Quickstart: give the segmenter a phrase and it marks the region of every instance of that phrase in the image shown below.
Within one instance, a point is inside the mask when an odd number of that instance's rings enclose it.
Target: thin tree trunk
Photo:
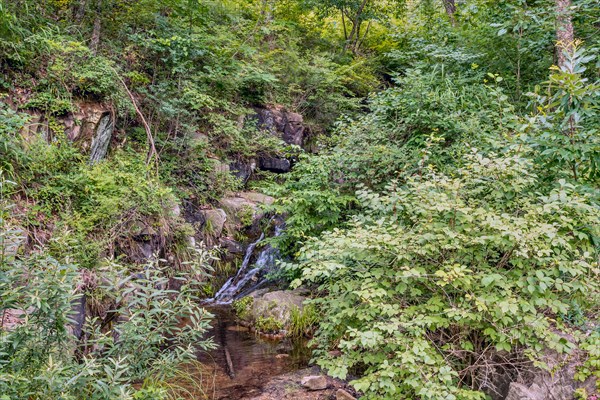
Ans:
[[[85,11],[87,3],[87,0],[80,0],[74,11],[74,18],[77,23],[81,23],[85,15]]]
[[[345,11],[343,7],[341,13],[342,18],[342,22],[344,34],[344,38],[346,42],[348,39],[348,35],[346,26],[345,15]]]
[[[345,50],[350,48],[354,53],[355,47],[359,37],[357,32],[360,32],[360,26],[362,22],[362,17],[363,11],[369,0],[363,0],[362,2],[356,11],[354,18],[351,19],[352,27],[351,31],[346,42]]]
[[[557,64],[561,69],[568,68],[566,61],[567,61],[567,54],[572,55],[575,48],[575,43],[574,33],[570,10],[571,4],[571,0],[556,0],[557,23],[556,34],[557,42],[556,46],[557,60]]]
[[[456,9],[455,0],[443,0],[444,6],[451,23],[454,26],[456,26],[456,17],[455,19]]]
[[[96,12],[94,20],[94,24],[92,34],[90,45],[90,49],[94,55],[95,53],[96,55],[100,41],[101,27],[101,16],[102,0],[97,0],[96,7]]]

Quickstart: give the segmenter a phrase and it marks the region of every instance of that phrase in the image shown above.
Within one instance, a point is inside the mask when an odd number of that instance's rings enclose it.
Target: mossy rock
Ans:
[[[293,310],[302,310],[304,307],[303,303],[306,299],[301,290],[289,291],[280,290],[271,292],[260,291],[235,302],[233,306],[236,311],[237,316],[244,322],[255,327],[259,331],[265,333],[274,333],[284,330],[288,330],[291,322],[291,317]]]

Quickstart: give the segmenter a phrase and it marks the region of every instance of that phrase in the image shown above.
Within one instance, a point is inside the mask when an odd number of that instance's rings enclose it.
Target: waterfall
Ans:
[[[257,245],[265,239],[262,233],[258,240],[250,244],[246,250],[242,264],[236,275],[228,279],[214,297],[207,300],[212,302],[225,304],[230,303],[234,300],[248,294],[266,282],[265,275],[272,270],[280,256],[279,250],[267,244],[260,252],[253,263],[251,262],[254,251]],[[280,236],[283,230],[283,225],[276,225],[274,237]]]

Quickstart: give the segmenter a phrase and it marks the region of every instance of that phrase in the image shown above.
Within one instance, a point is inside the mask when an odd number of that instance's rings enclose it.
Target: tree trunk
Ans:
[[[456,7],[455,0],[443,0],[444,6],[447,14],[449,18],[452,25],[455,26],[456,24],[456,17],[455,19]]]
[[[557,65],[562,69],[567,68],[567,55],[572,55],[575,48],[575,43],[573,26],[570,12],[571,0],[556,0],[557,23],[556,34],[557,42],[556,46],[557,60]]]
[[[96,7],[94,22],[91,40],[90,45],[90,49],[95,56],[97,52],[100,41],[101,27],[101,16],[102,0],[97,0]]]
[[[81,23],[85,15],[85,11],[87,3],[87,0],[80,0],[76,6],[74,8],[74,18],[77,23]]]
[[[358,42],[360,30],[360,26],[362,23],[363,12],[369,0],[363,0],[356,11],[352,19],[351,17],[350,19],[352,26],[350,33],[348,36],[345,47],[345,50],[351,49],[354,53],[356,49],[356,45]]]

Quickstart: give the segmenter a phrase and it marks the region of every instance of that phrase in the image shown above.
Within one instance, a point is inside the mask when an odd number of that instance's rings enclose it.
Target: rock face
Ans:
[[[504,373],[490,376],[488,385],[482,388],[493,400],[571,400],[575,398],[575,391],[582,387],[590,396],[597,393],[595,380],[592,376],[583,382],[576,381],[574,377],[578,366],[582,361],[579,351],[575,350],[572,354],[560,354],[550,351],[545,352],[542,357],[542,361],[547,365],[552,373],[544,370],[532,367],[511,378],[509,371]]]
[[[76,143],[85,151],[90,150],[90,162],[94,163],[104,158],[107,153],[114,129],[114,121],[111,111],[102,104],[92,103],[83,103],[78,105],[78,111],[66,117],[63,121],[66,128],[65,132],[68,138]]]
[[[314,375],[310,376],[302,377],[300,384],[304,387],[311,391],[327,389],[328,383],[326,377],[319,375]]]
[[[291,169],[291,163],[289,159],[283,158],[279,158],[271,156],[261,156],[259,159],[259,168],[262,170],[278,173],[288,173]]]
[[[267,108],[260,108],[256,109],[256,118],[258,128],[282,139],[286,144],[300,146],[304,144],[306,130],[303,121],[303,117],[299,114],[287,111],[281,106]],[[258,166],[260,169],[277,173],[285,173],[290,171],[291,167],[291,161],[286,158],[273,155],[261,155],[258,160]]]
[[[80,103],[76,105],[76,110],[58,118],[58,120],[63,126],[67,138],[75,143],[85,152],[89,152],[90,158],[90,163],[95,163],[106,157],[115,127],[115,123],[112,111],[101,103]],[[24,127],[20,133],[27,139],[38,134],[42,134],[46,140],[51,140],[47,118],[41,113],[33,110],[28,112],[31,116],[30,120]]]
[[[542,387],[534,383],[529,388],[521,384],[512,382],[510,385],[509,392],[505,400],[545,400],[549,399],[564,400],[568,400],[573,399],[573,388],[568,386],[563,386],[559,385],[550,387]]]
[[[285,143],[299,146],[303,146],[305,129],[303,122],[303,117],[299,114],[287,111],[283,108],[279,106],[271,108],[262,108],[256,109],[256,116],[259,129],[266,130],[282,139]]]

